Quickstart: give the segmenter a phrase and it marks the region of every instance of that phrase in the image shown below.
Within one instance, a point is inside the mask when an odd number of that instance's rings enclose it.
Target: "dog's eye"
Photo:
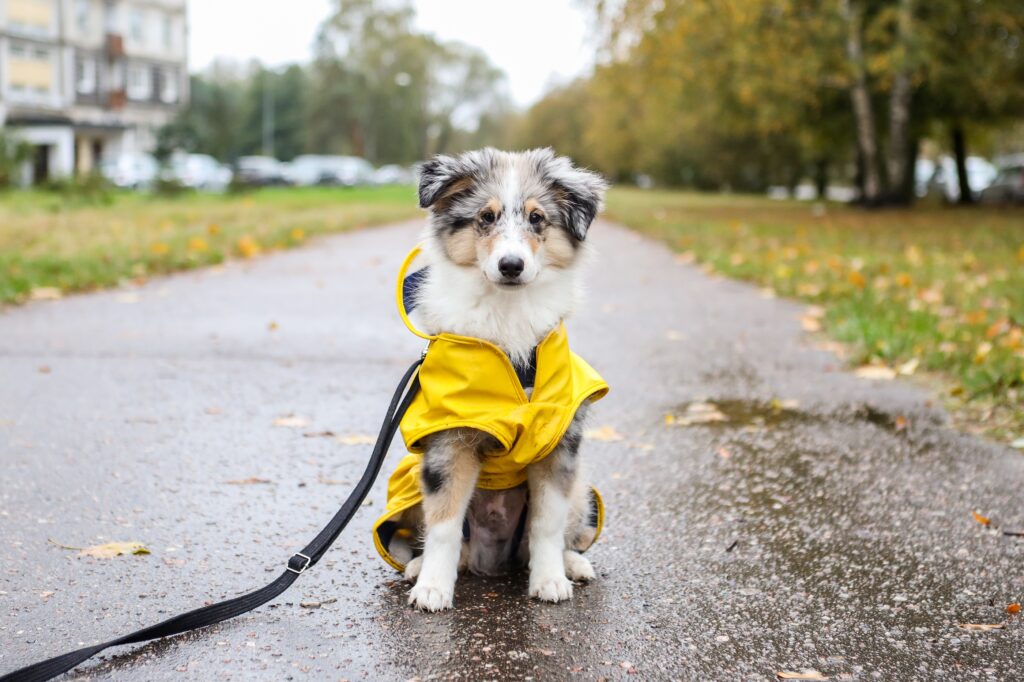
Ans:
[[[543,220],[543,215],[538,212],[532,212],[529,217],[529,221],[532,226],[540,225]]]
[[[492,224],[495,220],[496,217],[493,211],[488,210],[481,214],[481,221],[486,225]]]

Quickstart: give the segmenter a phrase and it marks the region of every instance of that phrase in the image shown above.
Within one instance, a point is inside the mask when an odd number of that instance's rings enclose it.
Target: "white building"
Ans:
[[[0,127],[30,142],[35,148],[28,179],[34,181],[91,172],[100,159],[134,152],[153,151],[156,131],[171,120],[188,96],[186,0],[0,0]]]

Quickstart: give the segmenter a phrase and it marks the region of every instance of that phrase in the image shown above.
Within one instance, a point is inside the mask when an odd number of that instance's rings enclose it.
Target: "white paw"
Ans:
[[[445,587],[437,585],[424,584],[422,580],[411,589],[408,600],[409,604],[420,610],[434,612],[452,608],[454,587],[452,586]]]
[[[423,559],[422,555],[421,555],[410,560],[406,565],[404,573],[404,579],[411,583],[415,581],[419,574],[422,567]]]
[[[555,575],[535,578],[531,575],[529,590],[529,595],[540,600],[550,602],[559,602],[568,600],[572,598],[573,590],[573,586],[569,579],[564,575]]]
[[[564,553],[564,559],[566,576],[571,580],[586,582],[595,579],[596,575],[592,566],[588,559],[577,552],[567,550]]]

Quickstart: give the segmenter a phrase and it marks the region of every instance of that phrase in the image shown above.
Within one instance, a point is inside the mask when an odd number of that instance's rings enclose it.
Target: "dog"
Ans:
[[[586,235],[602,206],[607,184],[598,174],[577,167],[548,148],[510,153],[489,148],[453,156],[438,156],[422,165],[419,177],[419,204],[430,212],[422,246],[430,269],[416,296],[415,319],[428,334],[448,333],[485,340],[501,349],[518,369],[529,364],[537,344],[577,308],[582,295],[582,271],[590,250]],[[423,441],[422,504],[414,518],[403,519],[418,535],[423,553],[407,562],[404,577],[414,584],[407,599],[412,606],[429,612],[451,608],[458,571],[463,568],[480,575],[498,575],[519,563],[529,563],[529,596],[549,603],[571,599],[574,581],[590,581],[596,576],[591,564],[574,546],[588,546],[595,533],[586,525],[590,490],[578,456],[587,406],[584,402],[552,452],[526,468],[527,484],[507,490],[484,490],[476,487],[481,460],[501,446],[492,435],[466,427],[434,433]],[[527,519],[516,537],[525,506]]]

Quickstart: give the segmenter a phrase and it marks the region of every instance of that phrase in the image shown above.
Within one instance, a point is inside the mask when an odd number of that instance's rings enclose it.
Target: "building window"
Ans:
[[[21,33],[42,36],[49,34],[53,25],[53,0],[6,0],[6,22],[9,28]]]
[[[174,45],[173,22],[172,16],[166,13],[163,17],[163,22],[162,26],[163,32],[163,42],[165,49],[169,51],[173,49]]]
[[[132,99],[141,100],[147,99],[152,95],[151,71],[148,67],[141,65],[132,65],[128,67],[127,89],[126,87],[128,97]]]
[[[77,93],[85,95],[92,94],[96,91],[96,63],[95,59],[87,57],[78,57],[75,62],[76,84]]]
[[[142,9],[132,9],[130,16],[130,34],[133,40],[140,43],[144,41],[144,15]]]
[[[173,69],[164,69],[162,75],[161,92],[160,94],[162,102],[170,104],[178,101],[179,93],[177,72]]]
[[[77,0],[76,9],[76,21],[77,27],[80,33],[84,34],[88,32],[90,23],[90,0]]]
[[[12,41],[8,46],[8,54],[9,62],[6,66],[8,86],[11,93],[23,101],[44,102],[51,94],[54,80],[53,55],[50,49]]]

